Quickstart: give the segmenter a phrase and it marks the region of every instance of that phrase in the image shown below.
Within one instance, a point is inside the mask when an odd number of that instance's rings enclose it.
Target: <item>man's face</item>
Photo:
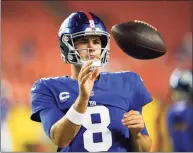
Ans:
[[[78,50],[80,57],[84,60],[98,60],[100,58],[101,52],[101,40],[99,36],[87,36],[83,37],[75,38],[74,43],[75,49]]]

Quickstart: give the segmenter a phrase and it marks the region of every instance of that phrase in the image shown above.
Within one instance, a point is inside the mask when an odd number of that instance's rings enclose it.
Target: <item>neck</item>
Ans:
[[[78,80],[78,76],[81,69],[81,67],[80,66],[76,66],[71,64],[71,75],[72,79],[77,80]]]

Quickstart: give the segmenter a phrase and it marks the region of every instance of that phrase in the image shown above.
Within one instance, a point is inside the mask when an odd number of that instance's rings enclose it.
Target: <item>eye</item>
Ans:
[[[79,43],[86,45],[85,44],[89,43],[87,41],[83,41]]]
[[[85,45],[89,42],[85,41],[78,41],[80,42],[76,42],[75,45],[76,46],[81,45]]]
[[[94,41],[93,44],[101,44],[101,42],[99,41]]]

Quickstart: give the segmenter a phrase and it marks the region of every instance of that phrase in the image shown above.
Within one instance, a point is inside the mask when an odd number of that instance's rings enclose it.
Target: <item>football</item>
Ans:
[[[166,54],[167,50],[166,44],[163,38],[156,28],[149,24],[143,21],[135,20],[133,21],[125,22],[118,24],[114,25],[111,30],[113,38],[114,38],[116,43],[120,48],[123,51],[128,55],[134,58],[138,59],[142,59],[144,60],[157,58]]]

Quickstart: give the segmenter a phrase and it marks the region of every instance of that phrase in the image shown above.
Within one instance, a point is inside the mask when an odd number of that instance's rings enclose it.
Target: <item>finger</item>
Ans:
[[[133,120],[143,119],[141,115],[131,115],[131,116],[123,118],[122,121],[123,122]]]
[[[85,76],[84,76],[80,83],[80,84],[84,84],[88,78],[90,78],[92,74],[92,72],[90,72]]]
[[[140,114],[139,111],[136,111],[132,110],[130,111],[126,113],[125,112],[125,116],[128,116],[133,114],[137,115]]]
[[[79,74],[79,78],[77,79],[82,80],[82,78],[90,72],[91,66],[90,64],[86,66]]]
[[[80,71],[79,78],[78,78],[81,82],[83,78],[90,72],[92,71],[90,71],[91,65],[87,66],[89,67],[85,67],[85,68],[81,73]]]
[[[127,126],[130,125],[144,124],[143,120],[137,119],[139,120],[132,120],[124,122],[122,123]]]
[[[92,61],[88,61],[84,63],[83,64],[80,71],[81,72],[87,67],[90,65],[92,65]]]
[[[124,114],[124,118],[125,117],[132,115],[137,115],[141,114],[137,111],[132,110]]]
[[[92,61],[87,61],[83,63],[81,70],[85,68],[87,66],[92,64],[94,62]]]
[[[93,80],[94,80],[98,77],[99,73],[99,69],[97,67],[93,72],[91,78]]]
[[[88,66],[92,65],[92,61],[87,61],[89,62],[86,62],[83,64],[81,69],[80,72],[81,74]]]
[[[138,124],[134,125],[128,125],[127,127],[130,129],[134,129],[138,128],[143,129],[144,127],[144,125],[142,124]]]

